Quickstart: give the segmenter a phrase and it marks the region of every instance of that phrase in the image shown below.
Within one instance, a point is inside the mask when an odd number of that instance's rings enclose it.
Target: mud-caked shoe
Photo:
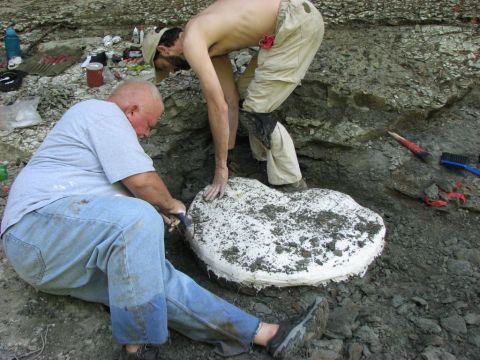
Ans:
[[[301,314],[293,318],[282,321],[276,334],[267,344],[267,351],[272,355],[274,359],[287,360],[293,360],[297,359],[296,352],[311,339],[315,338],[319,339],[323,335],[327,322],[329,309],[327,300],[322,297],[317,297],[313,303]]]
[[[159,349],[158,347],[149,345],[142,345],[137,351],[133,353],[127,352],[125,347],[123,347],[120,356],[120,360],[160,360]]]

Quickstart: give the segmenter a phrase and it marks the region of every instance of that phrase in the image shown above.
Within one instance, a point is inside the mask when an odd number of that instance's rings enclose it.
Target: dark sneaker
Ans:
[[[127,352],[125,347],[123,347],[120,356],[120,360],[160,360],[159,353],[159,348],[155,346],[147,345],[142,345],[135,353],[131,353]]]
[[[293,192],[307,190],[308,186],[304,179],[303,178],[298,181],[294,183],[282,185],[275,186],[276,189],[283,192]]]
[[[322,297],[317,297],[313,303],[299,316],[282,321],[278,331],[274,337],[267,343],[267,351],[272,355],[274,359],[289,360],[294,360],[299,358],[294,355],[306,342],[313,338],[319,338],[323,335],[327,322],[329,308],[327,300]]]

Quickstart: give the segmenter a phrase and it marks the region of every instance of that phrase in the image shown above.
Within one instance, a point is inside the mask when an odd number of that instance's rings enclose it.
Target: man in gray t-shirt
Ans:
[[[321,297],[300,317],[283,325],[261,323],[259,319],[222,300],[201,287],[186,275],[176,270],[165,257],[163,220],[169,225],[176,224],[175,215],[186,211],[184,204],[172,197],[159,175],[155,171],[151,159],[140,146],[137,137],[147,137],[165,109],[157,88],[148,82],[131,80],[120,84],[105,101],[89,100],[75,105],[64,114],[12,185],[0,230],[7,258],[20,277],[41,291],[59,295],[67,295],[93,302],[100,302],[110,307],[113,337],[123,345],[121,359],[156,359],[159,348],[143,345],[165,343],[168,337],[167,325],[194,339],[213,343],[220,354],[230,356],[248,350],[252,343],[265,346],[277,358],[291,358],[290,353],[314,333],[323,332],[328,306]]]

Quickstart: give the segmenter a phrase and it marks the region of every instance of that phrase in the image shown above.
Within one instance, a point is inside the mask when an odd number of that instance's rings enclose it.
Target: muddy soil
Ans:
[[[473,166],[480,167],[480,85],[474,80],[459,97],[454,97],[419,122],[404,122],[400,129],[387,127],[354,146],[332,142],[312,143],[298,151],[301,167],[310,186],[328,188],[349,194],[360,204],[377,212],[383,217],[387,228],[386,246],[382,254],[370,266],[365,276],[317,287],[297,287],[285,289],[269,289],[256,293],[248,293],[217,283],[196,264],[194,256],[179,234],[168,234],[166,240],[167,256],[176,267],[216,294],[267,321],[275,321],[297,314],[317,295],[325,296],[329,302],[331,313],[326,333],[321,339],[313,339],[308,348],[303,349],[298,359],[324,360],[399,359],[480,359],[480,178],[461,170],[446,169],[436,163],[442,151],[456,152],[469,155]],[[0,251],[0,359],[117,359],[120,347],[112,341],[108,310],[103,306],[37,292],[18,278]],[[181,22],[206,4],[200,1],[175,1],[168,5],[119,2],[115,5],[89,1],[66,5],[62,2],[50,0],[45,2],[17,1],[0,11],[2,24],[17,22],[31,45],[59,21],[63,25],[47,35],[42,41],[116,33],[129,37],[132,24],[137,22],[154,23],[156,10],[162,23]],[[47,124],[15,132],[0,144],[0,162],[7,162],[9,178],[5,185],[9,185],[44,135],[73,98],[78,99],[78,88],[60,88],[58,82],[38,80],[51,95],[50,108],[41,111],[43,117],[51,116]],[[194,342],[173,331],[170,340],[163,348],[162,357],[171,360],[198,359],[220,359],[209,345]],[[212,172],[213,158],[210,151],[206,162],[192,171],[189,178],[178,186],[174,177],[164,174],[175,195],[187,202],[208,182]],[[240,166],[237,174],[267,181],[264,166],[252,159],[247,138],[239,137],[235,155]],[[398,131],[432,151],[436,160],[428,165],[422,162],[385,133],[386,128]],[[253,348],[249,353],[241,355],[235,359],[270,359],[263,349]],[[302,97],[301,91],[296,93],[289,104],[290,112],[301,113],[305,103],[294,102]],[[426,193],[432,198],[446,201],[449,205],[437,208],[427,205],[424,201]],[[453,190],[465,194],[467,201],[447,197],[446,193]],[[101,23],[94,14],[111,12]],[[176,165],[173,161],[163,167],[175,173]],[[0,192],[0,214],[7,198]],[[11,95],[1,94],[2,105],[10,101]],[[357,108],[358,114],[365,114],[365,108]],[[432,21],[442,21],[443,17],[435,16]],[[87,94],[94,97],[98,94],[93,91]],[[473,16],[461,15],[469,21]]]

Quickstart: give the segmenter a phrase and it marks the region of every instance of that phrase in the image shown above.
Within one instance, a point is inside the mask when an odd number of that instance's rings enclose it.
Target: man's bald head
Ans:
[[[164,106],[159,92],[155,85],[147,81],[141,80],[127,80],[117,86],[107,100],[116,104],[124,113],[139,137],[148,137],[150,133],[150,129],[154,126],[160,117],[164,110]]]
[[[127,80],[119,84],[114,90],[107,100],[115,103],[123,110],[126,106],[134,104],[143,107],[146,105],[154,106],[159,104],[163,111],[163,104],[161,96],[155,85],[150,82],[143,80],[135,80]]]

